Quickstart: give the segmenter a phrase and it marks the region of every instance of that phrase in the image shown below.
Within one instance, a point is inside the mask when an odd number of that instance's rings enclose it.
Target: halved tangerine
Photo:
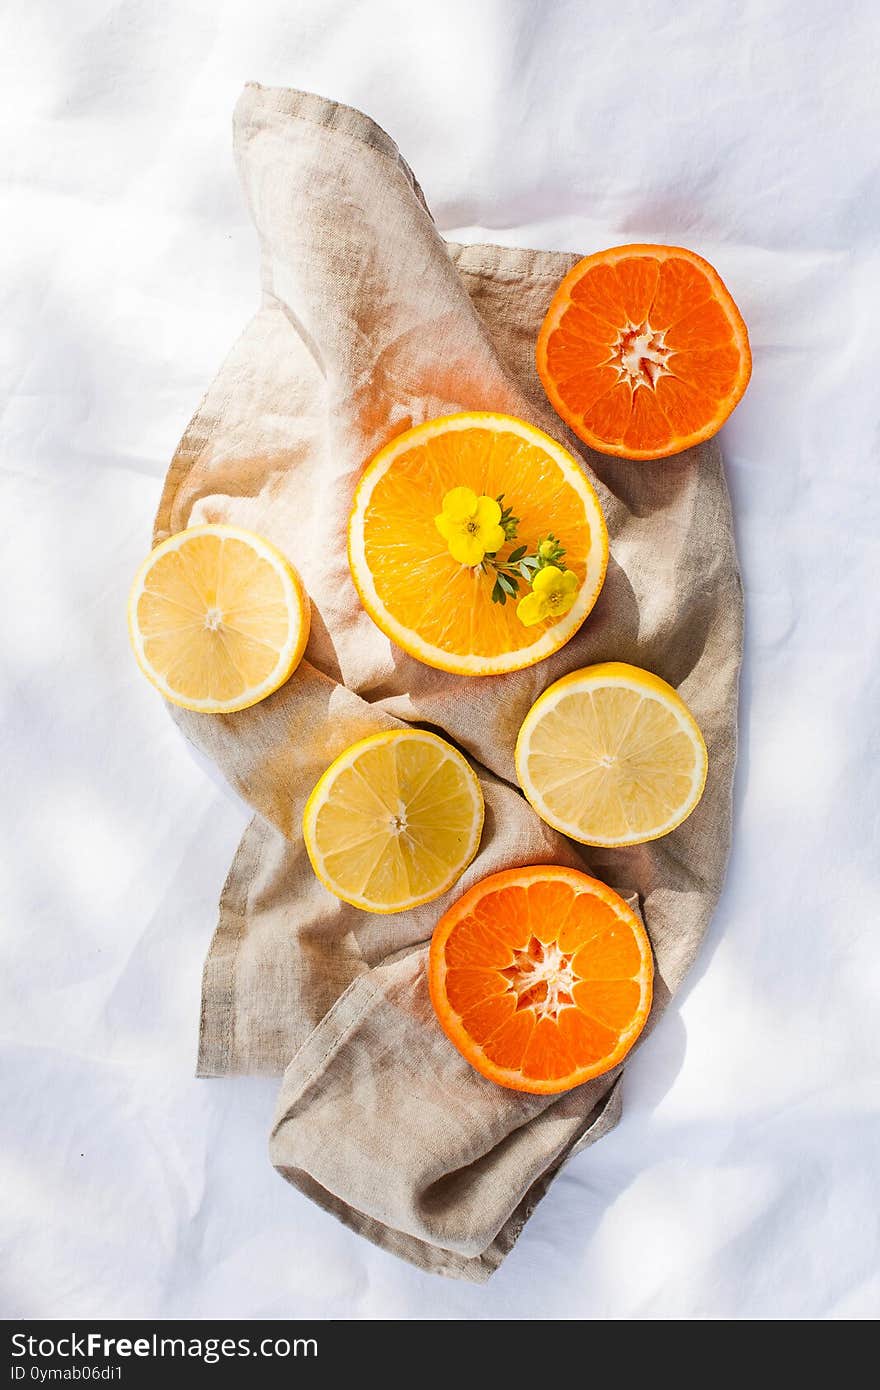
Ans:
[[[680,247],[635,244],[612,248],[579,261],[559,285],[539,334],[536,356],[538,372],[553,407],[581,439],[601,452],[639,460],[658,459],[682,451],[716,434],[741,399],[750,378],[751,358],[747,330],[739,310],[717,272],[698,254]]]
[[[605,884],[579,871],[543,865],[499,872],[477,883],[441,918],[432,937],[429,961],[429,985],[432,1004],[445,1034],[469,1063],[484,1076],[510,1089],[541,1094],[563,1092],[613,1068],[625,1057],[644,1027],[652,1000],[653,958],[645,928],[623,899]]]

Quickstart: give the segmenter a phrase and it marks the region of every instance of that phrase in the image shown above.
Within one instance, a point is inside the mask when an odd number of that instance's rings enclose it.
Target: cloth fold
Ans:
[[[259,531],[289,555],[302,573],[312,602],[312,633],[305,660],[286,686],[252,709],[221,717],[172,711],[188,738],[214,761],[256,812],[230,870],[204,976],[198,1071],[203,1075],[286,1071],[271,1143],[272,1161],[285,1176],[363,1234],[424,1267],[479,1280],[496,1268],[561,1161],[611,1126],[620,1107],[614,1074],[550,1102],[517,1096],[472,1073],[433,1021],[424,986],[423,949],[440,914],[470,883],[501,867],[543,861],[585,867],[639,903],[658,964],[654,1018],[692,961],[720,891],[729,845],[742,607],[727,492],[716,442],[656,464],[635,464],[587,452],[549,408],[534,370],[534,339],[556,286],[576,258],[568,254],[444,243],[414,177],[391,139],[363,114],[313,95],[250,86],[235,109],[235,150],[261,246],[263,299],[183,437],[169,471],[155,526],[156,541],[192,523],[221,520]],[[474,407],[504,411],[537,423],[580,457],[599,494],[609,527],[612,557],[603,594],[583,628],[561,652],[527,671],[472,681],[426,668],[390,644],[359,606],[346,561],[346,522],[356,480],[370,454],[401,430],[437,415]],[[666,839],[628,851],[585,851],[542,824],[516,789],[512,754],[520,721],[539,692],[565,671],[612,657],[647,667],[677,686],[703,727],[711,768],[703,801],[687,822]],[[304,801],[326,765],[355,738],[410,721],[436,728],[471,757],[483,785],[488,817],[479,854],[452,894],[407,914],[375,918],[338,902],[313,878],[298,830]]]
[[[482,1079],[453,1049],[453,1056],[434,1018],[426,984],[426,946],[382,965],[355,980],[304,1043],[285,1072],[269,1152],[280,1173],[315,1200],[387,1248],[435,1272],[480,1281],[493,1272],[532,1209],[549,1175],[579,1140],[605,1133],[616,1117],[618,1069],[560,1098],[512,1093]],[[344,1133],[339,1130],[339,1114],[347,1115]]]

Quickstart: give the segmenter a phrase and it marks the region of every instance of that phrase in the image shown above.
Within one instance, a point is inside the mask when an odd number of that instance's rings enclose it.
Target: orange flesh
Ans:
[[[751,361],[746,327],[730,295],[711,265],[682,248],[634,246],[614,249],[578,263],[559,287],[539,336],[536,365],[552,405],[581,438],[599,450],[633,458],[664,457],[714,435],[739,401],[749,380]]]
[[[544,866],[495,874],[476,886],[440,920],[431,943],[429,975],[432,1002],[446,1034],[478,1072],[513,1089],[544,1093],[566,1090],[616,1066],[636,1040],[650,1009],[653,968],[650,946],[641,923],[619,896],[596,880],[572,870]]]
[[[493,604],[490,598],[495,576],[461,566],[452,558],[434,523],[447,492],[463,484],[479,494],[494,498],[503,493],[520,519],[517,538],[498,553],[501,560],[525,542],[531,551],[550,531],[564,539],[567,566],[583,584],[592,535],[582,501],[557,464],[545,451],[512,433],[474,428],[437,436],[400,455],[375,486],[364,521],[366,557],[381,601],[395,618],[426,641],[451,654],[494,656],[531,645],[554,619],[527,630],[516,616],[516,603]]]

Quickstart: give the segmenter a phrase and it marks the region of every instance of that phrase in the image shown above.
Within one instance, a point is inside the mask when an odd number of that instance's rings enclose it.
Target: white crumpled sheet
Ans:
[[[127,4],[12,0],[3,10],[2,465],[2,962],[2,1314],[7,1317],[631,1318],[868,1318],[880,1311],[878,1260],[878,650],[880,163],[877,108],[878,20],[871,0],[832,7],[817,0],[729,5],[445,0],[443,4],[128,0]],[[617,1131],[568,1165],[497,1276],[484,1289],[429,1277],[367,1245],[277,1179],[265,1156],[275,1083],[193,1079],[200,974],[222,882],[247,812],[197,764],[128,653],[123,606],[176,441],[217,366],[258,301],[257,247],[232,167],[230,111],[245,80],[313,89],[366,109],[396,138],[450,237],[585,251],[632,240],[679,242],[703,252],[725,276],[749,324],[755,357],[751,388],[723,435],[743,566],[747,629],[734,850],[723,900],[692,979],[627,1073],[625,1116]]]

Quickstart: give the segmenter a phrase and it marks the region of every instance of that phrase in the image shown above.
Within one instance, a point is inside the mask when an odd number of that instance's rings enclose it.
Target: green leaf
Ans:
[[[515,582],[510,579],[507,575],[499,572],[497,583],[505,593],[512,597],[516,595],[517,589]]]
[[[512,552],[508,558],[508,564],[515,565],[525,554],[528,547],[524,544],[519,546]]]

